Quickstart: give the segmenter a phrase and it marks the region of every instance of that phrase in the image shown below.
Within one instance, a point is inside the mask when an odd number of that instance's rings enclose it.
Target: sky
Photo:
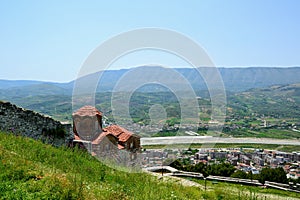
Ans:
[[[114,36],[124,32],[139,28],[154,27],[173,30],[185,35],[197,42],[203,48],[218,67],[238,67],[261,66],[281,67],[300,66],[300,0],[248,0],[230,0],[226,1],[218,0],[209,0],[205,1],[197,0],[153,0],[149,1],[137,0],[126,1],[122,0],[101,1],[83,0],[72,1],[68,0],[53,0],[49,1],[31,0],[21,1],[9,0],[0,0],[0,79],[19,80],[37,80],[61,82],[67,82],[75,79],[84,61],[97,46]],[[118,68],[126,68],[141,64],[158,63],[173,66],[186,66],[185,62],[173,55],[156,51],[140,51],[124,57],[114,63],[111,69]]]

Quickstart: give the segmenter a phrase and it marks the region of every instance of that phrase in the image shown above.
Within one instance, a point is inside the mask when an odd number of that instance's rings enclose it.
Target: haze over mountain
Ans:
[[[254,88],[262,88],[274,85],[290,84],[299,83],[300,81],[300,67],[281,68],[261,67],[251,67],[247,68],[218,68],[219,72],[223,80],[226,91],[235,92],[245,91]],[[13,97],[21,97],[41,95],[72,95],[75,80],[67,83],[59,83],[28,80],[0,80],[0,99],[5,99]],[[170,74],[168,78],[171,84],[174,84],[178,90],[182,90],[182,82],[174,77],[173,79],[171,72],[175,71],[187,79],[195,91],[203,90],[207,90],[206,84],[203,78],[199,74],[197,69],[191,68],[174,68],[174,69],[158,67],[149,67],[145,66],[139,68],[140,72],[140,75],[132,76],[129,78],[136,79],[143,79],[147,80],[150,76],[155,76],[163,73]],[[130,73],[132,69],[122,69],[120,70],[109,70],[88,75],[88,76],[77,79],[78,83],[82,83],[87,88],[93,87],[99,78],[101,77],[97,88],[97,92],[103,92],[112,91],[118,82],[122,78]],[[143,92],[153,92],[157,91],[157,87],[150,84],[150,87],[146,87]],[[209,68],[201,68],[201,72],[208,74],[214,72]],[[150,72],[155,68],[155,74]],[[214,78],[214,74],[212,74],[208,77]]]

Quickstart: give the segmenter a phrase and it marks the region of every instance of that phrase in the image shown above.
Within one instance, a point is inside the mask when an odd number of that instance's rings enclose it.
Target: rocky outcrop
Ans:
[[[43,142],[51,144],[55,146],[59,146],[64,145],[71,135],[70,134],[71,124],[64,124],[51,118],[47,116],[42,115],[33,111],[24,109],[12,104],[8,102],[4,102],[0,101],[0,130],[10,132],[17,135],[20,135],[43,141]]]

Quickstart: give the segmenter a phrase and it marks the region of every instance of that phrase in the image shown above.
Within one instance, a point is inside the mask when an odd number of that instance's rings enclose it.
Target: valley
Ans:
[[[148,91],[135,91],[131,96],[129,108],[130,118],[119,119],[118,116],[113,116],[111,104],[112,92],[97,92],[95,95],[95,104],[98,109],[102,111],[106,119],[107,124],[122,120],[127,126],[131,130],[145,137],[154,136],[171,136],[188,135],[187,132],[191,130],[202,136],[239,137],[273,138],[282,139],[298,139],[300,136],[300,116],[300,84],[295,83],[287,85],[273,85],[268,87],[251,89],[240,92],[233,92],[227,91],[227,96],[226,117],[223,126],[221,122],[217,122],[211,119],[211,102],[207,90],[200,90],[196,91],[199,108],[199,120],[197,123],[187,124],[180,122],[181,116],[181,108],[177,97],[170,91],[163,91],[161,87],[155,86],[160,90],[156,92],[151,92],[152,87],[145,87],[140,89]],[[0,99],[11,102],[19,106],[45,114],[64,122],[72,122],[71,114],[72,112],[72,96],[67,94],[42,94],[34,92],[30,93],[18,93],[19,89],[13,87],[14,95],[1,95]],[[166,115],[160,120],[153,121],[153,116],[149,116],[149,112],[155,105],[160,105],[160,109],[164,110]],[[193,109],[189,109],[192,117]],[[38,89],[45,92],[45,89]],[[221,133],[219,127],[222,126]],[[178,128],[181,123],[181,129]]]

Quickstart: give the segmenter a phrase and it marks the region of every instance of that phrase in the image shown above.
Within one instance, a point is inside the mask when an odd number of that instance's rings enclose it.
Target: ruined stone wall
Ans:
[[[15,134],[33,138],[34,139],[41,140],[44,142],[52,144],[55,146],[60,146],[66,144],[67,140],[71,137],[70,133],[71,125],[69,124],[62,124],[58,121],[30,110],[27,110],[16,106],[8,102],[4,102],[0,101],[0,130],[3,131],[11,132]]]

